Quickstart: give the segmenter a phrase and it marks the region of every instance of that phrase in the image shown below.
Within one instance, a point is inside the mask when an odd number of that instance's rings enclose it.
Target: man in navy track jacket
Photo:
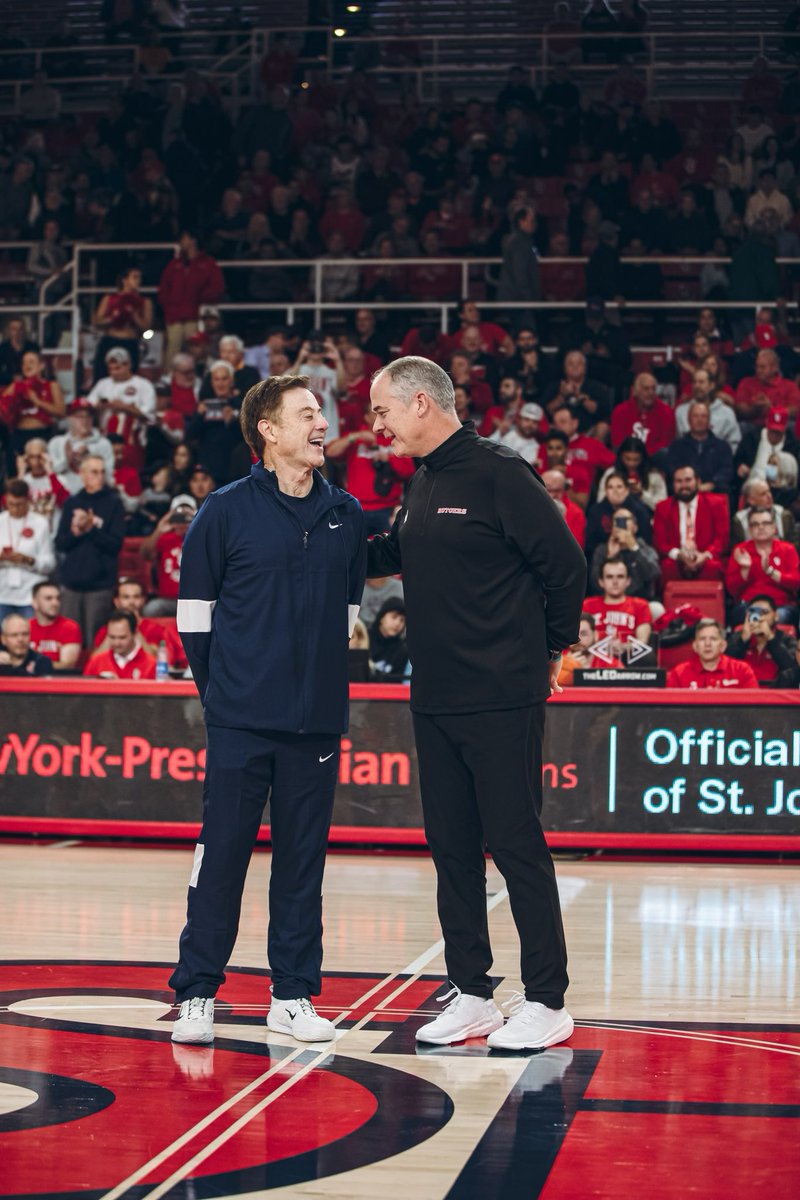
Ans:
[[[213,1003],[236,939],[245,876],[268,795],[273,852],[269,900],[268,954],[272,977],[272,998],[267,1020],[269,1028],[307,1042],[332,1039],[335,1026],[316,1014],[310,999],[321,990],[322,935],[321,902],[322,878],[339,761],[339,741],[348,721],[348,639],[358,611],[365,577],[366,547],[362,509],[352,496],[328,483],[320,473],[327,422],[304,376],[277,376],[259,383],[245,396],[240,415],[244,437],[259,459],[248,476],[210,494],[192,523],[184,540],[177,616],[178,626],[203,706],[208,733],[203,823],[189,887],[187,922],[180,938],[180,960],[169,981],[181,1006],[172,1040],[200,1044],[213,1041]]]

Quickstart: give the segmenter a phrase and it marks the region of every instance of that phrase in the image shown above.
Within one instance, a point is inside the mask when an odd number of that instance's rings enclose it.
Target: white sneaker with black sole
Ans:
[[[514,1050],[526,1050],[543,1049],[566,1041],[574,1032],[574,1020],[565,1008],[554,1010],[538,1002],[527,1001],[523,995],[517,993],[508,1006],[511,1015],[504,1025],[488,1037],[487,1044],[491,1049]]]
[[[300,998],[288,1000],[279,999],[273,996],[267,1016],[267,1026],[271,1031],[287,1034],[302,1042],[320,1042],[333,1040],[336,1035],[336,1028],[333,1023],[317,1014],[309,998]]]
[[[199,1045],[211,1043],[214,1039],[213,1021],[214,1013],[214,998],[194,997],[181,1003],[179,1015],[174,1024],[171,1038],[173,1042]]]
[[[493,999],[488,999],[464,993],[454,986],[449,992],[437,999],[446,1006],[440,1015],[416,1031],[416,1041],[440,1045],[446,1045],[488,1035],[502,1027],[504,1018]]]

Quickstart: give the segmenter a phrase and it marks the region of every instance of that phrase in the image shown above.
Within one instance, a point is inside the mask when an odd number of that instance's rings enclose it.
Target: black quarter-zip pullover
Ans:
[[[586,559],[535,470],[509,448],[477,436],[470,422],[423,459],[410,484],[405,501],[390,532],[370,540],[367,572],[370,578],[402,573],[407,617],[407,638],[412,667],[411,708],[420,713],[472,712],[524,707],[549,697],[548,650],[561,650],[577,640],[586,580]]]

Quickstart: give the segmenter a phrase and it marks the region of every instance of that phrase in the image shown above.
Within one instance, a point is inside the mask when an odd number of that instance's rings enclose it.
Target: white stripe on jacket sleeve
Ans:
[[[352,637],[358,615],[361,607],[357,604],[348,604],[348,636]]]
[[[211,628],[213,611],[217,602],[217,600],[179,599],[177,603],[177,628],[180,633],[199,633],[210,632]]]

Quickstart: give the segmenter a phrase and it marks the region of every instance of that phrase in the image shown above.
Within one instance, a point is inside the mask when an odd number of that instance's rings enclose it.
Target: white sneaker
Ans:
[[[174,1025],[171,1040],[178,1043],[197,1044],[207,1044],[212,1042],[214,1038],[213,1024],[214,1010],[214,998],[193,997],[181,1003],[179,1016]]]
[[[510,1050],[541,1049],[566,1041],[574,1031],[573,1019],[565,1008],[554,1010],[538,1002],[526,1001],[523,995],[516,993],[509,1006],[511,1015],[503,1027],[492,1033],[486,1042],[490,1048]]]
[[[273,995],[267,1017],[267,1025],[270,1030],[291,1035],[297,1040],[305,1042],[320,1042],[333,1040],[336,1035],[336,1028],[332,1022],[319,1016],[309,998],[286,1000],[277,999]]]
[[[502,1027],[503,1017],[492,998],[487,999],[463,993],[455,985],[448,993],[436,999],[441,1003],[449,1001],[441,1014],[432,1021],[422,1026],[416,1033],[416,1041],[445,1045],[487,1035]]]

